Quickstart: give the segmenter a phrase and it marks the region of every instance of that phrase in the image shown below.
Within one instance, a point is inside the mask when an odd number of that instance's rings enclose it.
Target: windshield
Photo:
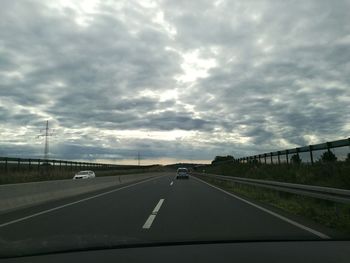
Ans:
[[[25,255],[82,249],[184,242],[315,240],[349,239],[350,233],[350,28],[350,0],[273,1],[233,0],[204,1],[134,0],[105,1],[101,0],[33,0],[23,1],[1,0],[0,16],[0,255]]]
[[[87,171],[82,171],[77,173],[79,175],[87,175],[90,173]]]

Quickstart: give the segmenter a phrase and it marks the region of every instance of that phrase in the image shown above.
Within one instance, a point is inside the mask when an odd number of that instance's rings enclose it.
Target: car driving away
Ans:
[[[89,170],[85,171],[80,171],[76,174],[75,175],[73,178],[74,180],[77,179],[85,179],[94,178],[96,177],[94,172]]]
[[[178,168],[177,171],[176,179],[189,179],[189,172],[187,168]]]

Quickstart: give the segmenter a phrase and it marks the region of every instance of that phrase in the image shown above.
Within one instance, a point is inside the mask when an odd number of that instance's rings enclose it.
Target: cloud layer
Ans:
[[[19,2],[4,0],[0,12],[0,155],[40,156],[43,146],[36,136],[47,120],[55,130],[50,152],[53,157],[67,159],[109,160],[120,162],[133,162],[138,151],[145,158],[159,162],[168,158],[175,160],[211,160],[217,154],[245,155],[349,137],[350,131],[350,32],[349,1],[258,1],[56,1],[38,1],[32,0]]]

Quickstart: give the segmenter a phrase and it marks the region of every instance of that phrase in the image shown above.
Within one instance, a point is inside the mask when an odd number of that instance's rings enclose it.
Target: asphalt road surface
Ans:
[[[322,239],[328,237],[314,229],[294,221],[249,202],[226,193],[192,176],[187,180],[176,180],[174,172],[167,175],[104,190],[37,206],[6,214],[0,216],[0,239],[6,242],[30,241],[31,244],[52,238],[66,242],[78,240],[83,243],[92,241],[108,239],[126,243],[140,242],[207,240],[242,240],[249,239],[254,240],[265,239]]]

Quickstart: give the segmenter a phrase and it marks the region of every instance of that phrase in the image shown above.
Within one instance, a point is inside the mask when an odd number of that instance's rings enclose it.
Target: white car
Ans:
[[[94,178],[96,177],[94,172],[89,170],[85,171],[81,171],[76,174],[75,175],[73,178],[74,179],[83,179]]]
[[[177,171],[176,179],[189,179],[189,172],[187,168],[178,168]]]

